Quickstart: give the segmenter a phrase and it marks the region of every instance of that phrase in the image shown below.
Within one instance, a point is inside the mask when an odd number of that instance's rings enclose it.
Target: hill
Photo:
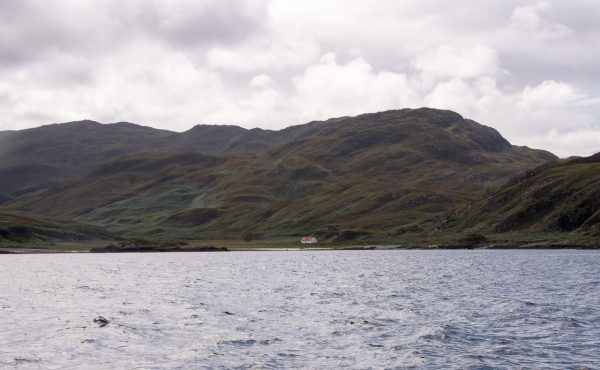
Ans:
[[[114,240],[116,236],[99,227],[59,220],[48,220],[17,214],[0,213],[0,247],[12,246],[41,244],[48,245],[55,242],[61,242],[68,241],[79,242],[93,240]]]
[[[315,232],[321,239],[344,240],[358,237],[397,238],[405,233],[424,231],[449,210],[482,197],[489,188],[498,186],[517,174],[557,158],[548,152],[510,145],[496,130],[467,119],[454,112],[424,108],[398,110],[312,122],[278,131],[255,129],[249,130],[233,126],[197,126],[181,134],[128,124],[102,125],[88,121],[48,126],[0,135],[0,140],[7,145],[0,160],[0,185],[5,209],[99,225],[126,236],[160,238],[279,238]],[[44,171],[30,170],[36,166],[44,166]]]
[[[600,236],[600,153],[586,158],[577,158],[548,163],[513,178],[484,199],[457,212],[448,218],[441,229],[448,232],[460,232],[492,235],[494,239],[541,241],[549,239],[579,241],[597,241]]]

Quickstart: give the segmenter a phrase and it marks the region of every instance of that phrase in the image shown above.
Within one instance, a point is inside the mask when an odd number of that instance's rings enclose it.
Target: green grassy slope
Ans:
[[[524,240],[548,237],[560,240],[565,239],[585,241],[599,240],[600,234],[600,153],[590,157],[564,160],[548,164],[526,172],[500,187],[485,199],[459,211],[441,223],[441,231],[488,234]]]

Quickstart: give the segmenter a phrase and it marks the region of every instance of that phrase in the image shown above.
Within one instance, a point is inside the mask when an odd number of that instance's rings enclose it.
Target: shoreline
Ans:
[[[286,252],[295,251],[299,252],[308,251],[362,251],[417,250],[422,251],[445,250],[472,250],[476,251],[489,250],[600,250],[600,245],[537,243],[518,245],[513,244],[475,245],[442,245],[382,244],[312,247],[249,247],[199,246],[192,246],[184,248],[178,248],[159,246],[135,246],[124,248],[105,247],[85,249],[20,248],[0,247],[0,255],[45,254],[94,254],[98,253],[105,254],[136,253],[207,253],[230,252]]]

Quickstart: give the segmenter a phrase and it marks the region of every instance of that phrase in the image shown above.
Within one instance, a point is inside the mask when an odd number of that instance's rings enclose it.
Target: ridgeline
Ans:
[[[595,235],[598,205],[596,193],[590,190],[579,198],[582,189],[588,189],[598,181],[594,173],[598,162],[592,159],[559,160],[549,152],[512,145],[495,130],[450,111],[423,108],[395,110],[312,122],[276,131],[257,129],[250,130],[235,126],[199,125],[181,134],[127,123],[103,124],[87,121],[48,125],[27,130],[0,132],[0,210],[6,214],[28,215],[29,219],[62,220],[103,230],[107,240],[112,236],[158,240],[294,240],[304,234],[315,234],[319,240],[334,243],[430,243],[439,240],[452,240],[507,233],[511,235],[538,233]],[[41,233],[32,232],[29,239],[44,239]],[[90,239],[99,237],[91,232]],[[568,169],[563,180],[558,179]]]

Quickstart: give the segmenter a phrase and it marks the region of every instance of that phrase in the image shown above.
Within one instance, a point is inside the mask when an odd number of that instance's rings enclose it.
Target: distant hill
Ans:
[[[572,240],[593,239],[597,241],[600,236],[600,153],[586,158],[571,158],[546,164],[515,177],[482,200],[450,217],[444,229],[453,232],[461,231],[468,233],[497,234],[516,234],[524,237],[528,234],[547,234],[558,233],[560,238],[568,238]]]
[[[126,123],[120,123],[105,125],[91,121],[81,121],[61,124],[54,124],[31,129],[10,132],[10,135],[0,135],[0,192],[14,192],[37,186],[45,182],[59,182],[66,178],[84,174],[94,167],[106,162],[134,154],[162,150],[172,137],[177,137],[177,133]]]
[[[225,126],[199,125],[182,134],[124,123],[104,125],[88,121],[54,125],[0,134],[0,206],[7,210],[68,219],[98,225],[127,236],[159,238],[239,238],[243,235],[258,238],[289,237],[311,232],[330,240],[370,236],[393,239],[406,232],[422,231],[451,209],[479,199],[489,189],[526,170],[557,159],[552,153],[512,145],[495,130],[449,111],[422,108],[389,111],[308,123],[276,131]]]

